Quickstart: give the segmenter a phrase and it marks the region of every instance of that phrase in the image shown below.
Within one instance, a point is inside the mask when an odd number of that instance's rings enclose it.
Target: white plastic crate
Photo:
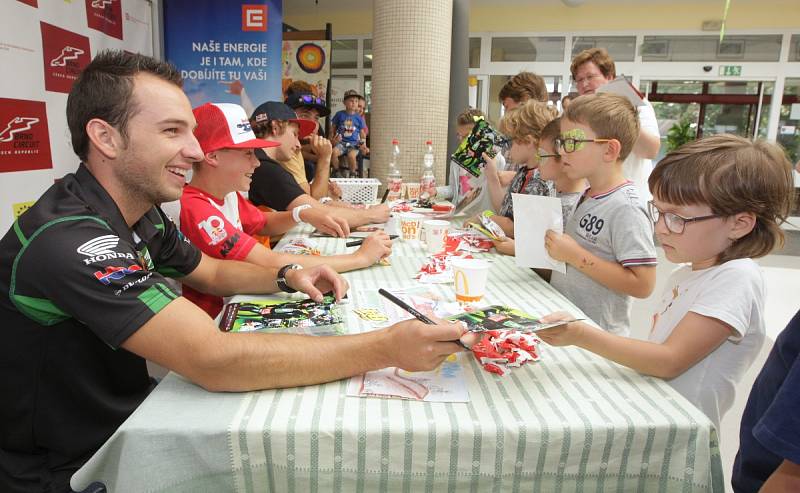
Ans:
[[[342,200],[349,203],[356,204],[372,204],[377,202],[378,190],[381,184],[380,180],[373,178],[331,178],[331,181],[337,184],[340,188],[342,192]]]

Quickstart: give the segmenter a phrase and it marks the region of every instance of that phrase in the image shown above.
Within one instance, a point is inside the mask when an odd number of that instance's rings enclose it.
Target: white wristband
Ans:
[[[296,207],[292,210],[292,216],[293,220],[297,223],[304,223],[301,218],[300,216],[300,212],[311,207],[311,205],[309,204],[303,204]]]

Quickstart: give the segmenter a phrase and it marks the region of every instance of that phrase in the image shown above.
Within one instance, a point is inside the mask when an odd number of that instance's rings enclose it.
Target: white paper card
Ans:
[[[559,198],[514,193],[512,197],[514,216],[515,247],[516,264],[521,267],[528,267],[549,269],[566,274],[566,266],[563,262],[554,260],[546,251],[544,243],[546,231],[550,229],[563,234],[562,204]]]
[[[599,87],[595,92],[605,92],[617,94],[625,97],[635,106],[641,106],[645,104],[635,88],[631,84],[624,76],[618,76],[617,78]]]

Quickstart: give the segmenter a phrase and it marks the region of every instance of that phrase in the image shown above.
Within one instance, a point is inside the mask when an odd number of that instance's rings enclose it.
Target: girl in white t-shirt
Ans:
[[[735,385],[752,363],[764,342],[764,281],[759,266],[751,259],[764,256],[784,240],[779,224],[790,212],[794,189],[791,165],[780,148],[764,141],[753,142],[733,135],[716,135],[688,144],[669,154],[655,167],[648,181],[654,197],[647,206],[658,238],[669,261],[682,264],[670,278],[657,310],[653,315],[649,341],[644,341],[618,336],[582,322],[575,322],[537,333],[543,340],[553,345],[576,345],[645,374],[661,377],[700,409],[718,426],[721,418],[733,402]],[[567,313],[545,316],[543,322],[571,318]]]

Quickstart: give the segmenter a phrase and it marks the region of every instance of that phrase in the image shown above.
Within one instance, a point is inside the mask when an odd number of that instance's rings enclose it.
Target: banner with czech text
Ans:
[[[164,3],[165,49],[166,59],[178,66],[184,79],[184,89],[194,108],[206,102],[242,104],[248,114],[262,102],[281,99],[282,0],[230,0],[222,2],[213,0],[171,0]]]

